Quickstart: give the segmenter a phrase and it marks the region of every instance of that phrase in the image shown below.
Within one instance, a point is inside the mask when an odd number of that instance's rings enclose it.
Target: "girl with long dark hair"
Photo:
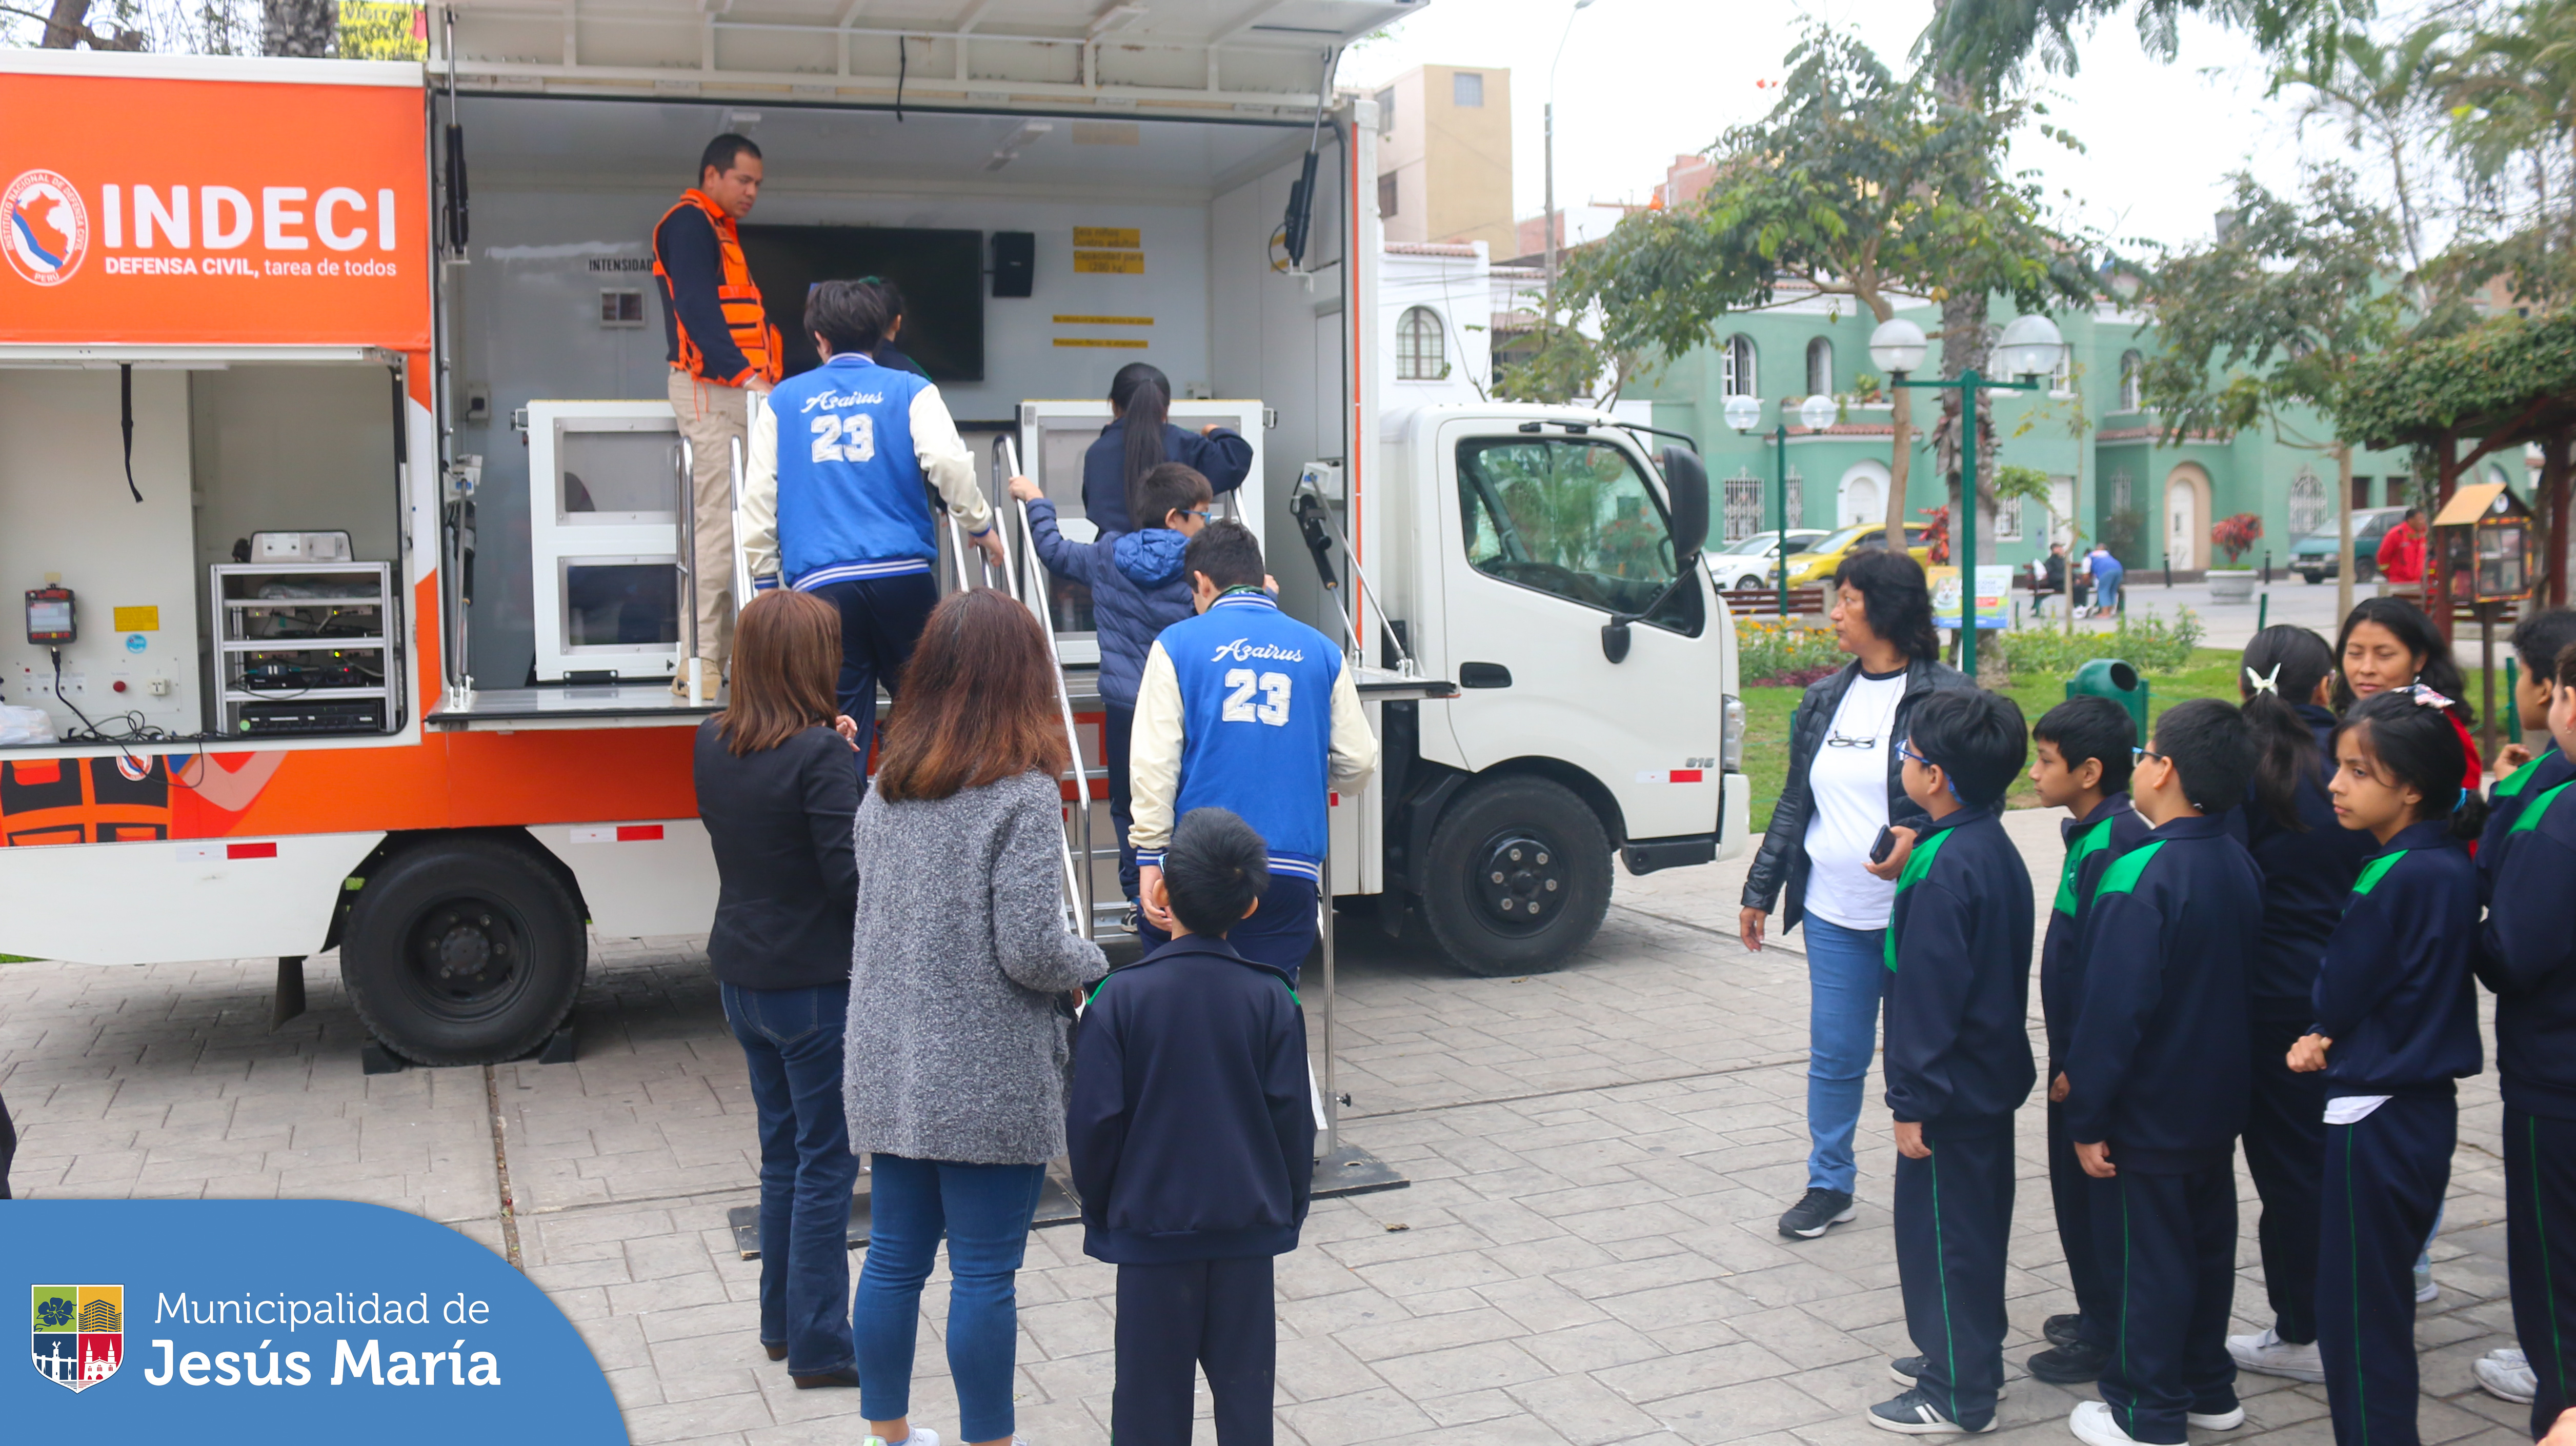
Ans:
[[[1135,362],[1122,367],[1115,375],[1108,396],[1114,419],[1085,452],[1082,490],[1084,514],[1103,533],[1134,531],[1137,512],[1129,499],[1147,473],[1168,460],[1181,462],[1204,474],[1217,497],[1239,488],[1249,473],[1253,457],[1252,444],[1234,429],[1212,424],[1194,433],[1168,422],[1172,388],[1164,372],[1149,363]]]
[[[2458,784],[2466,759],[2447,696],[2419,684],[2383,690],[2354,706],[2332,738],[2337,765],[2329,790],[2341,825],[2368,834],[2379,846],[2356,880],[2319,967],[2312,997],[2315,1025],[2288,1053],[2289,1068],[2325,1076],[2325,1166],[2318,1235],[2317,1323],[2321,1362],[2338,1440],[2415,1446],[2418,1377],[2411,1268],[2444,1200],[2457,1138],[2456,1080],[2481,1072],[2483,1059],[2472,973],[2480,909],[2476,870],[2463,844],[2475,838],[2486,814],[2483,798]]]
[[[2257,634],[2239,658],[2242,710],[2260,745],[2257,769],[2246,803],[2232,812],[2231,825],[2262,868],[2264,915],[2248,978],[2252,1089],[2242,1147],[2261,1203],[2258,1237],[2273,1324],[2260,1333],[2229,1337],[2229,1351],[2243,1369],[2309,1381],[2322,1380],[2315,1322],[2316,1236],[2323,1164],[2325,1096],[2322,1075],[2291,1071],[2286,1054],[2314,1020],[2312,997],[2320,957],[2364,862],[2377,846],[2370,835],[2341,828],[2326,788],[2335,715],[2325,706],[2334,675],[2334,651],[2309,629],[2278,624]]]

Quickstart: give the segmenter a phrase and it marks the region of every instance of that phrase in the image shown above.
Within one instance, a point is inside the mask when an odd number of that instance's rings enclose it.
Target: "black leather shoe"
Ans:
[[[783,1345],[764,1342],[762,1344],[769,1360],[774,1362],[786,1359],[789,1350]]]
[[[857,1388],[860,1382],[858,1373],[854,1365],[829,1372],[812,1375],[795,1375],[790,1378],[797,1389],[831,1388],[836,1387]]]
[[[2043,1336],[2052,1346],[2072,1346],[2080,1340],[2081,1313],[2067,1313],[2049,1316],[2043,1324]]]
[[[2108,1360],[2108,1351],[2088,1346],[2080,1341],[2034,1354],[2027,1362],[2030,1374],[2037,1380],[2060,1385],[2079,1384],[2097,1380]]]

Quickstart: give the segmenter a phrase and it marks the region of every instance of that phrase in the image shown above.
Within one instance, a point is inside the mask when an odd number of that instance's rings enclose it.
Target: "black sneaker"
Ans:
[[[1798,1239],[1812,1239],[1824,1235],[1832,1225],[1853,1221],[1857,1214],[1852,1193],[1811,1187],[1778,1221],[1778,1233],[1784,1237]]]
[[[2081,1313],[2067,1313],[2049,1316],[2043,1324],[2043,1336],[2052,1346],[2071,1346],[2077,1344],[2081,1337]]]
[[[1998,1420],[1992,1415],[1984,1426],[1970,1428],[1952,1419],[1922,1390],[1914,1389],[1869,1408],[1864,1417],[1874,1427],[1903,1434],[1950,1434],[1991,1432],[1997,1428]]]
[[[1927,1358],[1920,1355],[1892,1359],[1889,1364],[1889,1375],[1894,1382],[1902,1386],[1913,1387],[1919,1384],[1920,1377],[1927,1367]],[[2009,1394],[2009,1382],[1999,1385],[1996,1391],[1996,1397],[1999,1401]]]
[[[2064,1385],[2092,1382],[2098,1379],[2108,1359],[2108,1351],[2078,1341],[2036,1353],[2027,1362],[2029,1373],[2039,1381]]]

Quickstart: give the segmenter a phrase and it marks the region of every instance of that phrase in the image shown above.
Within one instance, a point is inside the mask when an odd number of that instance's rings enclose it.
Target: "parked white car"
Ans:
[[[1777,531],[1766,531],[1738,539],[1710,553],[1709,562],[1724,587],[1731,589],[1765,587],[1774,584],[1781,547],[1781,534]],[[1791,528],[1787,530],[1788,551],[1795,553],[1827,535],[1826,529]]]

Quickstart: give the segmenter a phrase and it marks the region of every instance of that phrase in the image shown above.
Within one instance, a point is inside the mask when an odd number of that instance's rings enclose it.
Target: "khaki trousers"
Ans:
[[[699,658],[713,664],[721,674],[729,658],[734,617],[732,459],[735,442],[747,443],[749,389],[704,381],[675,368],[669,372],[668,392],[680,430],[692,447],[695,545],[694,574]]]

